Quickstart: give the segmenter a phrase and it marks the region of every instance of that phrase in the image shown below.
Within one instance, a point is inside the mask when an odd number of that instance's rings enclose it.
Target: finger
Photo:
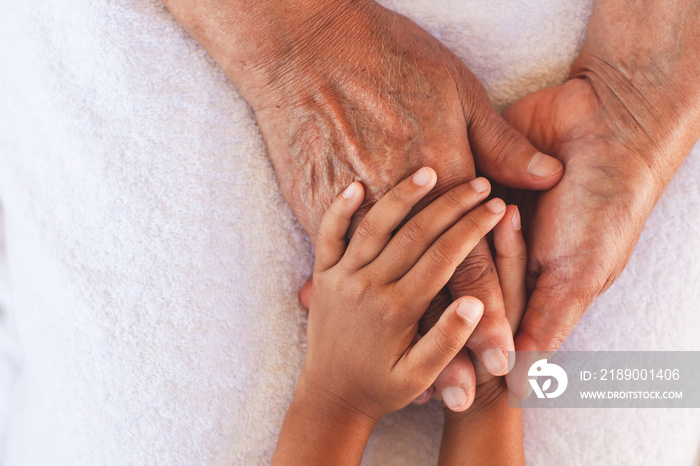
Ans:
[[[547,356],[542,356],[546,353],[536,351],[536,345],[534,341],[528,338],[523,339],[521,335],[516,347],[518,352],[513,368],[506,376],[506,380],[509,390],[516,398],[525,399],[529,396],[532,390],[531,386],[528,380],[529,369],[535,362],[543,358],[547,358]]]
[[[307,311],[310,307],[310,303],[312,287],[312,278],[305,283],[300,291],[299,295],[299,299],[301,304]]]
[[[442,392],[450,403],[451,408],[459,407],[458,401],[461,397],[466,396],[467,402],[460,411],[469,407],[474,399],[476,383],[475,369],[465,349],[458,354],[445,368],[436,379],[433,386],[434,387],[433,396],[441,402],[443,399]],[[430,304],[427,311],[421,318],[419,326],[419,334],[424,335],[436,324],[440,317],[453,301],[447,289],[443,288]]]
[[[474,249],[467,258],[457,269],[448,284],[451,295],[456,298],[462,296],[474,296],[481,300],[485,306],[484,314],[478,326],[467,345],[475,354],[488,373],[495,375],[503,375],[509,370],[508,353],[514,350],[513,335],[509,322],[506,316],[503,298],[498,277],[487,241],[483,239]]]
[[[531,340],[535,342],[536,351],[552,351],[557,349],[569,335],[598,293],[596,287],[583,285],[586,271],[581,270],[576,272],[575,276],[555,272],[550,269],[545,269],[537,279],[534,290],[530,296],[527,305],[522,321],[519,327],[516,342],[520,339]]]
[[[408,296],[416,295],[416,291],[420,289],[420,294],[414,297],[416,304],[415,309],[423,312],[433,298],[449,281],[456,269],[479,242],[498,222],[502,218],[506,205],[501,199],[493,199],[468,213],[445,233],[437,239],[433,243],[417,262],[396,284],[399,293]]]
[[[473,402],[475,396],[476,382],[475,369],[466,349],[463,349],[447,365],[434,382],[435,390],[434,397],[445,404],[450,410],[457,412],[464,411],[470,407]]]
[[[582,276],[588,272],[579,269],[574,277],[559,269],[545,269],[537,279],[534,290],[529,298],[526,309],[515,339],[515,347],[518,353],[513,376],[507,378],[509,389],[517,398],[526,398],[531,390],[527,377],[527,372],[532,363],[541,358],[543,353],[555,351],[569,335],[597,294],[596,288],[590,286],[582,288],[581,283],[585,283]]]
[[[402,358],[399,363],[399,367],[409,378],[433,382],[463,348],[467,340],[473,331],[483,313],[483,305],[478,299],[466,297],[456,301],[447,308],[434,327],[429,330]],[[459,385],[454,387],[445,387],[440,391],[444,401],[449,408],[457,411],[466,409],[466,405],[469,400],[467,390]]]
[[[525,282],[527,259],[527,250],[522,234],[520,215],[517,206],[509,205],[507,209],[505,215],[494,229],[493,234],[495,254],[494,260],[498,274],[504,301],[506,317],[514,334],[517,329],[527,301]]]
[[[515,188],[534,189],[541,190],[550,188],[556,184],[563,174],[563,165],[555,158],[538,151],[523,134],[516,130],[501,117],[490,102],[482,85],[482,90],[465,111],[469,118],[468,135],[477,170],[493,181]]]
[[[335,198],[322,218],[316,240],[314,273],[321,272],[328,269],[339,262],[343,256],[346,245],[346,235],[353,215],[360,205],[364,197],[364,190],[360,182],[353,182],[339,195]]]
[[[413,176],[404,180],[394,187],[373,206],[358,226],[350,241],[347,251],[347,263],[351,268],[358,269],[364,266],[376,258],[390,239],[393,232],[401,223],[411,210],[435,185],[437,178],[434,170],[424,166],[416,172]]]
[[[407,222],[392,238],[376,260],[373,265],[381,269],[391,281],[397,280],[407,273],[439,236],[461,219],[487,197],[490,189],[490,183],[484,178],[476,178],[470,182],[462,184],[450,190],[428,205]]]

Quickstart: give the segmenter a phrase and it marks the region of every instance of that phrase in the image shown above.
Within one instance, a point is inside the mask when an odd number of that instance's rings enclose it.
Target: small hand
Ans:
[[[357,464],[376,421],[386,413],[404,407],[430,386],[438,375],[463,347],[483,314],[483,305],[475,298],[463,297],[450,304],[435,325],[423,336],[418,333],[419,321],[433,298],[446,284],[456,268],[473,248],[503,217],[507,206],[498,198],[479,206],[489,192],[479,188],[482,179],[455,187],[430,204],[401,226],[411,209],[434,188],[437,178],[433,169],[423,168],[382,197],[363,219],[346,248],[346,237],[353,215],[363,201],[364,191],[360,183],[354,182],[332,203],[321,222],[317,239],[314,279],[311,291],[306,358],[294,397],[282,427],[272,464],[342,464]],[[420,239],[414,235],[418,224],[424,226]]]
[[[355,182],[333,202],[320,224],[316,247],[316,258],[309,316],[307,354],[299,385],[321,399],[339,404],[373,419],[405,406],[430,386],[443,368],[461,350],[481,316],[484,307],[475,298],[461,298],[450,305],[432,329],[421,337],[418,332],[418,323],[434,296],[444,287],[456,268],[479,241],[502,217],[506,209],[501,199],[494,199],[483,205],[478,205],[488,194],[488,190],[475,189],[483,179],[456,187],[427,206],[393,234],[411,210],[435,186],[436,176],[432,170],[424,168],[395,187],[372,208],[357,228],[346,250],[345,236],[353,214],[362,201],[361,185]],[[414,237],[417,225],[422,225],[422,238]]]
[[[476,396],[470,407],[462,412],[455,412],[449,409],[444,410],[445,422],[438,464],[442,466],[469,464],[524,464],[524,454],[521,412],[511,406],[518,400],[510,399],[504,377],[490,375],[475,359],[476,377]],[[493,232],[495,259],[504,299],[507,317],[513,330],[517,328],[526,304],[525,276],[527,259],[527,254],[524,240],[522,236],[519,211],[515,206],[508,206],[506,213]]]

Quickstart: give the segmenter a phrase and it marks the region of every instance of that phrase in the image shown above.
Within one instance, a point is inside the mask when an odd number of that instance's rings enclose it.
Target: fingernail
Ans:
[[[552,157],[546,155],[538,152],[533,157],[527,168],[529,173],[537,177],[549,177],[559,172],[562,168],[562,164],[557,160]]]
[[[441,393],[443,400],[445,404],[449,409],[454,411],[464,406],[467,401],[467,396],[466,391],[459,387],[449,387],[442,390]]]
[[[413,181],[416,185],[421,186],[426,186],[430,182],[431,178],[429,171],[425,168],[422,168],[416,172],[413,177]]]
[[[470,299],[466,299],[461,301],[457,308],[456,312],[465,320],[471,324],[475,324],[480,318],[482,314],[483,310],[483,306],[480,302]]]
[[[512,221],[512,227],[514,231],[517,231],[521,229],[521,220],[519,210],[516,206],[515,213],[513,214]]]
[[[500,348],[491,348],[483,353],[481,358],[482,362],[489,373],[497,375],[504,373],[508,365],[508,358]]]
[[[489,201],[485,204],[488,209],[497,214],[502,212],[505,210],[506,206],[503,200],[502,200],[498,198],[494,198]]]
[[[472,186],[478,193],[482,193],[488,190],[489,186],[489,185],[488,181],[484,178],[477,178],[469,182]]]
[[[356,193],[357,191],[357,187],[355,182],[354,182],[348,186],[344,191],[342,194],[343,198],[348,199],[352,198]]]

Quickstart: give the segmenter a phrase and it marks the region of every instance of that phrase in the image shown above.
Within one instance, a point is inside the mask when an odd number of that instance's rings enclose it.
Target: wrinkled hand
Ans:
[[[658,196],[658,189],[650,169],[641,159],[631,156],[610,132],[602,119],[598,118],[600,104],[591,85],[583,79],[574,79],[561,86],[538,92],[519,101],[506,111],[505,116],[517,127],[524,131],[538,147],[545,148],[560,157],[566,168],[563,179],[552,189],[538,195],[531,193],[517,193],[526,225],[529,257],[528,272],[529,287],[532,291],[517,339],[517,349],[521,351],[547,351],[557,349],[571,331],[596,296],[606,290],[619,275],[629,259],[646,220]]]
[[[414,213],[454,186],[475,177],[475,166],[490,179],[515,188],[546,189],[557,183],[563,171],[560,162],[539,152],[495,112],[482,85],[456,56],[412,21],[369,0],[347,1],[212,0],[207,2],[165,0],[166,5],[194,38],[208,50],[253,108],[262,135],[276,171],[283,194],[314,243],[322,215],[336,195],[354,179],[363,182],[367,200],[353,220],[355,227],[371,205],[394,185],[421,166],[433,166],[440,181],[433,193],[414,209]],[[457,271],[449,286],[453,299],[472,294],[485,304],[484,316],[468,345],[494,375],[506,372],[506,352],[514,348],[488,243],[482,241]],[[466,409],[474,389],[473,371],[468,359],[462,356],[454,361],[436,383],[440,387],[457,387],[465,393],[456,409]],[[412,241],[419,241],[427,226],[418,224],[412,232]],[[371,230],[360,229],[356,234],[369,235]]]
[[[276,56],[268,61],[274,76],[263,92],[251,99],[262,134],[279,177],[282,190],[288,202],[313,240],[323,211],[335,195],[352,180],[361,180],[368,192],[363,212],[401,179],[421,165],[429,165],[437,171],[440,183],[431,197],[475,176],[473,157],[480,171],[491,178],[513,187],[543,189],[553,185],[561,174],[561,165],[553,159],[537,152],[523,136],[510,128],[494,110],[482,85],[458,58],[409,19],[371,3],[360,3],[350,8],[342,9],[329,19],[330,24],[299,39],[298,46],[284,56]],[[453,299],[469,295],[479,298],[485,305],[485,314],[467,345],[492,374],[501,375],[507,371],[507,352],[514,348],[493,263],[487,243],[483,240],[456,273],[449,286]],[[461,354],[435,383],[440,391],[451,387],[453,409],[466,409],[473,398],[474,384],[469,359]],[[427,226],[418,224],[412,232],[412,241],[419,241]],[[371,224],[354,234],[371,235]],[[432,308],[442,311],[438,300]]]
[[[599,0],[595,6],[584,47],[573,67],[570,80],[563,85],[540,91],[525,97],[506,110],[503,117],[527,136],[538,149],[557,156],[565,165],[564,177],[554,188],[541,194],[514,193],[506,200],[520,204],[527,227],[529,285],[532,291],[516,340],[516,349],[520,351],[550,351],[558,348],[594,299],[611,285],[628,262],[651,210],[700,134],[700,83],[697,78],[699,72],[700,44],[697,40],[700,29],[697,4],[675,4],[646,0],[631,7],[607,0]]]

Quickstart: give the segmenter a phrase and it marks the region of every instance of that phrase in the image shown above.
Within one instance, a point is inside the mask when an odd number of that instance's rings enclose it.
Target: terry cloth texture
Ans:
[[[174,465],[217,464],[260,465],[268,463],[303,360],[305,339],[304,316],[296,294],[311,272],[311,246],[282,197],[251,111],[221,70],[156,0],[44,2],[0,1],[0,191],[2,219],[0,266],[0,449],[3,465]],[[700,150],[696,147],[652,214],[629,266],[612,288],[596,301],[564,346],[568,350],[699,350],[700,303]],[[484,83],[499,109],[527,93],[563,81],[585,35],[592,0],[386,0],[382,3],[414,19],[464,60]],[[698,410],[535,410],[525,413],[526,456],[533,465],[627,464],[698,464],[700,418]],[[442,419],[439,407],[434,403],[393,413],[380,422],[364,454],[366,465],[428,465],[436,462]]]

